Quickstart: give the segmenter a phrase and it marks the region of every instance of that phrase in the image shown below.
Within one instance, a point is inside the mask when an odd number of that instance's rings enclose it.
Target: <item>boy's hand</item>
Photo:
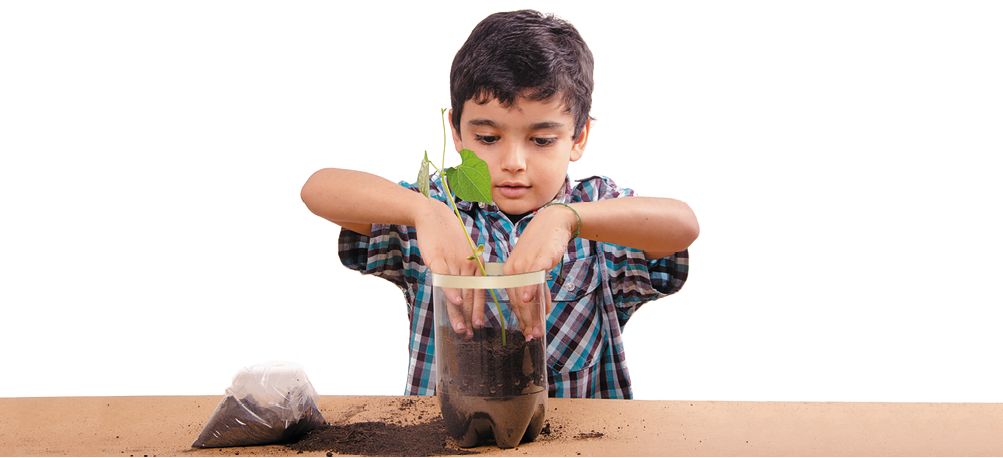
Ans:
[[[431,200],[426,208],[417,210],[414,225],[418,237],[417,243],[425,264],[433,273],[447,275],[481,275],[477,261],[466,259],[471,253],[468,235],[446,203]],[[446,296],[450,321],[455,332],[467,339],[473,338],[473,329],[482,327],[484,323],[484,294],[474,294],[474,290],[463,290],[443,287],[443,292]]]
[[[573,211],[562,206],[551,206],[539,211],[532,219],[523,232],[505,264],[503,271],[506,274],[516,274],[543,270],[548,271],[558,265],[566,251],[578,222],[578,218]],[[516,311],[526,337],[541,338],[544,332],[544,317],[540,316],[537,310],[525,304]],[[519,288],[516,292],[522,301],[512,301],[519,304],[531,303],[537,292],[537,287]],[[550,291],[544,291],[545,312],[549,313],[552,308]]]

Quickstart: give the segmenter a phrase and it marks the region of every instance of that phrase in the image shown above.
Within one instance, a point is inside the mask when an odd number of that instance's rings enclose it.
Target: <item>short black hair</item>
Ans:
[[[548,101],[559,94],[565,107],[575,119],[574,139],[578,138],[589,119],[593,86],[593,56],[577,29],[568,22],[551,14],[545,15],[532,9],[492,14],[480,22],[473,30],[454,58],[450,73],[450,88],[453,124],[459,130],[463,104],[470,99],[481,105],[496,97],[503,106],[510,106],[521,96],[533,101]]]

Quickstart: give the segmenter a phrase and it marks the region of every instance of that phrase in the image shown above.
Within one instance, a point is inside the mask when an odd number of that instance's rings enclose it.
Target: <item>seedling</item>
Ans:
[[[420,168],[417,181],[420,192],[430,199],[430,166],[436,170],[442,179],[443,187],[446,193],[446,200],[450,205],[461,227],[466,231],[453,197],[454,190],[457,197],[467,201],[491,204],[491,181],[489,168],[486,162],[476,156],[473,151],[466,149],[460,150],[461,164],[455,167],[445,168],[446,140],[445,116],[446,109],[441,109],[443,132],[443,145],[442,168],[436,167],[429,159],[426,150]],[[488,276],[481,256],[485,248],[483,244],[474,247],[470,234],[467,232],[467,240],[472,253],[467,259],[476,260],[482,274]],[[502,344],[505,345],[505,320],[498,300],[493,290],[489,290],[496,306],[502,330]]]

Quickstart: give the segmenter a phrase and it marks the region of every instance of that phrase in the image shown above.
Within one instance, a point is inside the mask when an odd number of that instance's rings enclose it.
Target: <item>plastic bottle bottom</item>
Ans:
[[[462,447],[474,447],[493,437],[499,448],[512,448],[520,443],[534,440],[539,434],[543,427],[547,401],[547,390],[541,390],[535,393],[501,397],[463,396],[452,395],[440,388],[438,394],[443,418],[450,436]]]

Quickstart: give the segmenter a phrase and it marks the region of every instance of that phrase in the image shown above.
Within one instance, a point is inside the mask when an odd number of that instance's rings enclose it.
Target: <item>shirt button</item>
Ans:
[[[480,209],[484,209],[486,206],[486,204],[482,202],[479,202],[478,205]]]
[[[566,279],[564,284],[563,287],[566,291],[571,292],[575,291],[575,285],[570,282]]]

